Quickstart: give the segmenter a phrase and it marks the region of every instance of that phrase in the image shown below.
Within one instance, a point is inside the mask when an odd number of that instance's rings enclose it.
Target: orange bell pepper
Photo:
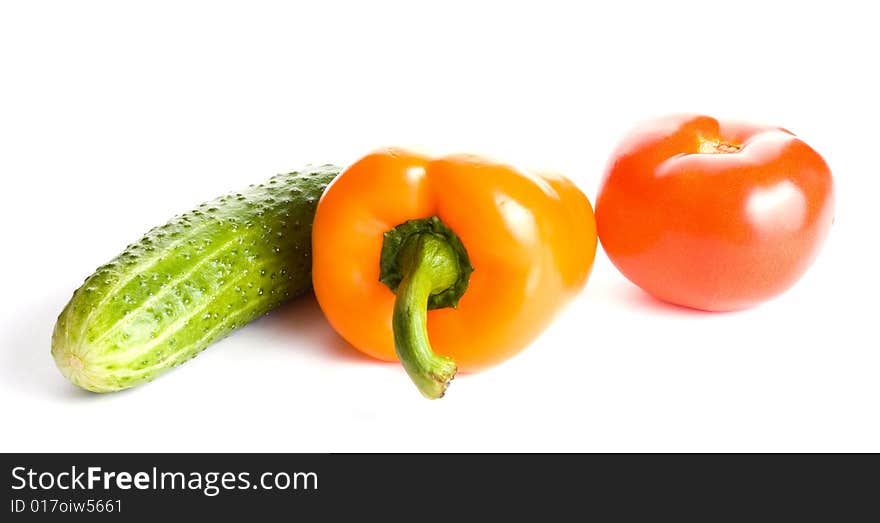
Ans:
[[[589,200],[571,181],[558,175],[529,173],[477,157],[461,155],[434,159],[405,150],[384,149],[364,157],[335,179],[320,199],[313,226],[313,284],[319,304],[334,329],[357,349],[380,360],[399,360],[425,397],[441,398],[458,367],[471,372],[499,363],[524,348],[547,326],[555,312],[583,287],[591,270],[597,241],[595,220]]]

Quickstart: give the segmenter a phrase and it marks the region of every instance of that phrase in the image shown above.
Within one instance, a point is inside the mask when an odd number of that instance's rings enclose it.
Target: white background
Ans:
[[[603,2],[592,8],[586,2],[385,2],[21,2],[0,7],[0,160],[2,235],[0,319],[0,451],[880,451],[880,354],[878,350],[878,132],[877,22],[868,2]],[[601,251],[584,292],[534,345],[513,360],[479,375],[460,376],[442,401],[423,400],[398,365],[370,362],[333,334],[312,299],[303,299],[239,331],[151,384],[121,393],[94,396],[65,382],[48,353],[54,318],[82,279],[151,227],[208,199],[313,161],[346,163],[383,144],[421,145],[439,152],[470,151],[570,175],[593,200],[607,156],[622,133],[641,119],[680,110],[786,126],[823,153],[835,173],[838,193],[836,224],[818,261],[796,287],[782,297],[750,311],[732,314],[697,313],[653,302],[616,272]]]

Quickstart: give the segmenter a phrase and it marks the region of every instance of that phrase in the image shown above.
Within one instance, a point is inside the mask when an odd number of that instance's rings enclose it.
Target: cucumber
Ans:
[[[213,342],[311,288],[311,227],[317,203],[325,187],[341,171],[338,167],[327,165],[276,176],[243,192],[222,196],[149,231],[141,240],[128,246],[119,256],[97,269],[75,292],[57,320],[52,337],[52,354],[63,375],[76,385],[94,392],[112,392],[153,380],[157,375],[190,359]]]

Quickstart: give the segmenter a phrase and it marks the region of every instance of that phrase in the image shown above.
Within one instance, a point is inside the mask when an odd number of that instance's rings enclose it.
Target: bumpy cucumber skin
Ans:
[[[311,227],[317,203],[328,183],[341,171],[338,167],[327,165],[276,176],[242,192],[222,196],[149,231],[144,237],[86,279],[59,316],[52,335],[52,354],[62,374],[79,387],[96,392],[112,392],[153,380],[157,375],[190,359],[214,341],[311,288]]]

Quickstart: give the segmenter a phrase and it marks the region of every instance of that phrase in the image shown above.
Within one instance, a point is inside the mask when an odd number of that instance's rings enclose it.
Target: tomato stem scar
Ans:
[[[720,140],[721,139],[711,140],[700,138],[699,141],[699,153],[704,154],[728,154],[740,152],[744,147],[741,145],[732,143]]]

